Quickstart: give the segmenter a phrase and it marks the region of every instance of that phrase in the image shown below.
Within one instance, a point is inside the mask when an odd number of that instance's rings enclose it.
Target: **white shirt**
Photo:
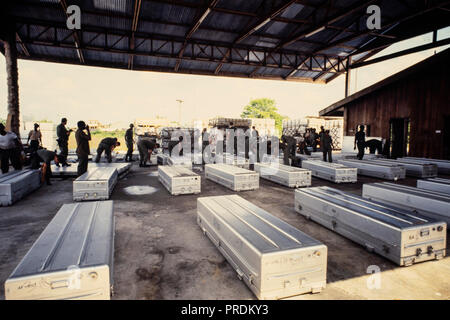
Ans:
[[[7,132],[6,135],[1,135],[0,133],[0,149],[10,149],[15,147],[16,145],[14,141],[17,139],[17,135],[15,133],[11,132]]]

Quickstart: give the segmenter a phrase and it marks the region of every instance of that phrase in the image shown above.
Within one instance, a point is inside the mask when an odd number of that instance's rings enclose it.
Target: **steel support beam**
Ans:
[[[181,63],[181,58],[183,55],[189,40],[192,36],[199,28],[201,24],[206,18],[219,1],[220,0],[211,0],[208,6],[203,10],[202,11],[195,20],[195,21],[188,31],[185,36],[185,40],[179,52],[177,61],[174,70],[177,72]]]
[[[290,6],[297,1],[293,0],[290,0],[288,1],[284,1],[280,6],[276,8],[271,12],[260,19],[254,24],[241,34],[233,43],[231,47],[242,41],[265,25],[278,15],[280,14]],[[223,60],[217,67],[214,74],[218,74],[231,53],[231,48],[230,48],[225,55]]]
[[[129,46],[131,50],[134,50],[135,44],[135,35],[134,37],[138,25],[142,1],[140,0],[135,0],[134,5],[134,12],[133,16],[131,34]],[[133,53],[129,55],[128,63],[128,67],[129,69],[133,69],[134,57]]]
[[[395,58],[414,53],[426,50],[431,49],[450,44],[450,38],[449,38],[438,41],[434,41],[428,44],[423,45],[404,50],[390,54],[379,57],[371,60],[359,62],[349,65],[350,69],[354,69],[366,66],[384,61]]]

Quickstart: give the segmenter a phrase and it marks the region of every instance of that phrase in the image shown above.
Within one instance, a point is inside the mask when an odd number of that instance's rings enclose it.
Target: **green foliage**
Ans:
[[[282,131],[282,120],[288,118],[278,113],[278,109],[276,106],[275,100],[267,98],[262,98],[256,99],[251,100],[249,104],[245,106],[243,111],[241,114],[241,118],[267,118],[275,120],[275,126],[279,133],[283,132]]]
[[[90,132],[92,136],[97,136],[102,138],[111,137],[116,138],[123,137],[125,134],[125,130],[106,131],[96,130],[94,130]]]

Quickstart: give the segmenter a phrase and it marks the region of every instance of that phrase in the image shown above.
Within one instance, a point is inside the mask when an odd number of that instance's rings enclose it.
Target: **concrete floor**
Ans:
[[[131,172],[117,184],[112,196],[114,201],[116,224],[114,278],[115,299],[255,299],[254,295],[237,277],[234,271],[219,252],[200,230],[196,222],[196,199],[200,196],[226,195],[234,192],[203,178],[201,195],[171,196],[159,182],[155,174],[156,167],[144,168],[133,166]],[[367,252],[364,248],[297,214],[293,209],[294,191],[261,178],[259,190],[237,193],[243,197],[327,245],[328,249],[327,287],[322,293],[302,295],[295,299],[450,299],[450,258],[418,264],[410,267],[399,267],[380,256]],[[12,206],[0,209],[0,298],[4,299],[3,283],[56,213],[62,204],[72,202],[72,180],[55,179],[52,186],[44,186]],[[361,195],[361,184],[380,180],[360,176],[357,184],[336,185],[313,177],[313,186],[329,185]],[[366,269],[373,264],[381,269],[380,288],[368,290],[367,281],[371,279]],[[130,186],[151,186],[159,189],[153,195],[129,195],[123,189]],[[415,179],[407,179],[399,183],[415,185]]]

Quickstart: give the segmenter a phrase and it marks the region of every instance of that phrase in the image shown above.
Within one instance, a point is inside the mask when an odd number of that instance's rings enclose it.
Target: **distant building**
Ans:
[[[96,120],[87,120],[86,123],[89,127],[89,128],[94,130],[102,128],[102,123],[101,125],[100,121]]]
[[[147,118],[137,118],[134,122],[135,129],[135,133],[138,135],[150,134],[151,135],[157,135],[159,130],[164,127],[166,127],[177,126],[172,122],[167,119]]]

